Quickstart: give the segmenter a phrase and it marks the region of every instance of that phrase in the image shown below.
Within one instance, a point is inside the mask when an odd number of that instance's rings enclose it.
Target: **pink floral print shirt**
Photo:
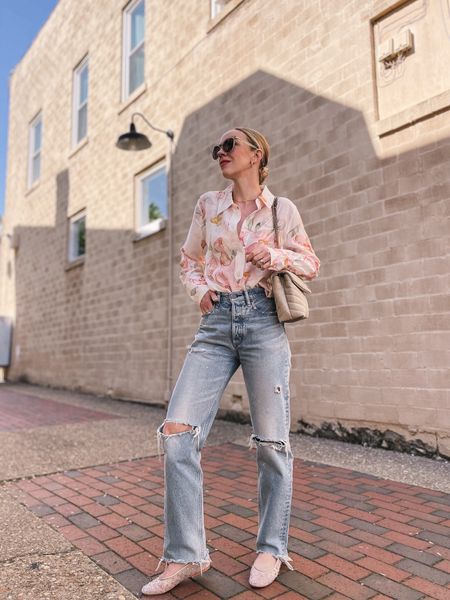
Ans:
[[[301,217],[294,203],[286,197],[278,197],[277,211],[280,242],[280,248],[276,248],[275,234],[273,226],[272,207],[274,196],[265,185],[256,201],[257,209],[244,219],[239,236],[237,229],[241,216],[239,206],[232,201],[233,182],[224,191],[210,191],[200,196],[196,204],[192,221],[187,238],[181,249],[181,272],[180,277],[191,298],[199,304],[207,290],[227,292],[249,289],[258,285],[264,288],[268,297],[272,295],[270,278],[274,271],[287,270],[294,272],[303,279],[310,280],[318,275],[320,263],[318,258],[315,254],[304,228]],[[245,251],[256,242],[261,242],[267,245],[271,256],[271,262],[267,269],[262,269],[245,260]]]

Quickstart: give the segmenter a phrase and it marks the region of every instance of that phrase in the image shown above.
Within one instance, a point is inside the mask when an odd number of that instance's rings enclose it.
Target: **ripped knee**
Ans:
[[[190,433],[193,439],[197,438],[197,448],[200,452],[200,426],[196,425],[188,425],[188,424],[170,421],[164,421],[157,429],[157,448],[158,456],[161,457],[161,444],[164,448],[164,442],[170,439],[175,438],[180,436],[185,437],[183,434]]]
[[[285,453],[287,457],[291,452],[290,443],[288,439],[287,441],[281,440],[271,440],[265,439],[260,437],[255,434],[251,434],[249,442],[249,448],[257,448],[257,446],[262,446],[269,447],[279,452]]]
[[[194,428],[190,425],[188,425],[183,423],[179,423],[167,421],[166,423],[165,421],[162,431],[162,433],[166,435],[170,435],[183,432],[192,430]]]

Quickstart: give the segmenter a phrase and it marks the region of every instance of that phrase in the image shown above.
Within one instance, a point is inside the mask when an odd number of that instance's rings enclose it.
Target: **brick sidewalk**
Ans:
[[[283,566],[278,580],[267,588],[257,591],[248,586],[249,565],[253,563],[257,525],[256,478],[255,453],[234,443],[203,448],[202,457],[205,479],[205,517],[213,567],[203,576],[180,585],[164,597],[207,599],[237,598],[243,600],[260,598],[336,600],[346,598],[357,600],[394,598],[398,600],[450,599],[450,495],[381,479],[347,470],[294,459],[294,493],[289,552],[296,570],[291,572]],[[163,547],[163,479],[162,462],[154,457],[39,477],[7,484],[7,488],[22,503],[56,529],[137,596],[142,585],[154,574]]]
[[[51,400],[21,393],[16,393],[2,389],[0,397],[0,431],[17,431],[22,429],[43,426],[89,422],[96,420],[110,419],[119,417],[107,413]]]

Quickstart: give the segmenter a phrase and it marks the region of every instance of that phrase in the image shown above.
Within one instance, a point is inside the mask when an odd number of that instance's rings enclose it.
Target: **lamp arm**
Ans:
[[[164,130],[156,127],[152,125],[148,119],[142,113],[136,112],[132,114],[131,119],[132,123],[134,123],[134,117],[136,116],[140,116],[147,124],[149,126],[154,130],[159,132],[164,133],[172,140],[174,139],[174,132],[171,130]]]

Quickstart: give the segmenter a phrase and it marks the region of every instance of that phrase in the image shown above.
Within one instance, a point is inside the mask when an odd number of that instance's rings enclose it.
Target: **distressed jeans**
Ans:
[[[203,474],[201,466],[201,450],[205,443],[219,406],[219,402],[227,384],[234,373],[241,365],[248,395],[253,432],[250,438],[250,448],[256,448],[258,475],[258,502],[259,524],[255,551],[271,553],[293,570],[287,551],[289,522],[291,509],[293,457],[289,441],[290,420],[289,381],[291,354],[284,326],[278,320],[273,298],[267,298],[263,289],[256,287],[244,292],[220,293],[220,298],[211,312],[203,316],[193,342],[190,347],[169,403],[165,421],[157,429],[158,449],[162,443],[164,449],[165,499],[164,509],[165,529],[163,557],[159,561],[184,563],[191,562],[201,564],[209,558],[204,525],[203,500]],[[165,422],[181,423],[190,426],[189,430],[171,434],[162,433]]]

